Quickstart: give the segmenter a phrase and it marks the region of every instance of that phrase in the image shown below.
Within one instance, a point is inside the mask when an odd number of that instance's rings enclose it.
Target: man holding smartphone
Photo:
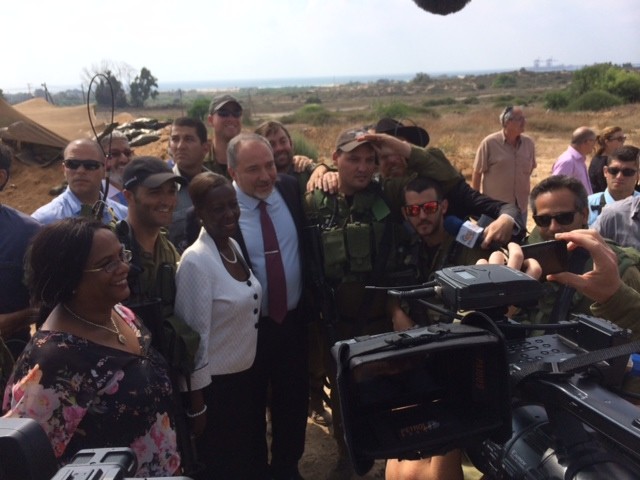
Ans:
[[[545,179],[532,189],[530,196],[530,206],[536,226],[525,242],[529,244],[561,238],[557,235],[586,228],[589,212],[586,190],[580,181],[572,177],[556,174]],[[530,323],[548,323],[565,319],[571,313],[596,314],[634,332],[634,337],[640,338],[640,323],[621,321],[617,314],[616,306],[610,302],[600,303],[598,299],[593,297],[591,291],[577,292],[570,287],[563,287],[555,281],[545,281],[544,286],[544,294],[535,308],[521,311],[513,318]],[[616,256],[618,264],[618,273],[623,283],[635,290],[640,292],[640,270],[638,270],[638,257],[633,256],[613,244],[608,244]],[[568,264],[568,271],[578,275],[593,269],[593,260],[588,254],[582,255],[583,250],[570,248]],[[593,309],[597,305],[597,314]]]

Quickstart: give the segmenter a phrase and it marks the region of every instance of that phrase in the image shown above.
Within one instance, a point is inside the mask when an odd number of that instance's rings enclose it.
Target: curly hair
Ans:
[[[69,218],[48,225],[35,236],[28,252],[25,267],[28,285],[33,301],[47,308],[54,308],[58,303],[68,302],[72,297],[82,277],[92,246],[95,233],[100,229],[109,227],[97,221],[84,218]]]

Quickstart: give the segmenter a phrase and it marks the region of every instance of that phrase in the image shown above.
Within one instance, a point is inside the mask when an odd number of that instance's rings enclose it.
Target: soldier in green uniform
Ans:
[[[461,265],[473,265],[481,258],[488,258],[490,251],[478,247],[470,248],[456,241],[455,237],[444,229],[444,218],[447,213],[449,204],[443,193],[441,186],[433,180],[422,177],[414,177],[404,188],[404,204],[402,210],[403,216],[413,233],[404,264],[415,269],[411,284],[423,283],[432,280],[434,272],[446,267]],[[394,330],[404,330],[418,324],[422,325],[451,320],[447,318],[441,318],[439,314],[416,301],[410,301],[396,304],[392,309],[392,318]],[[431,299],[431,303],[437,303],[437,299]]]
[[[128,279],[130,297],[124,303],[137,313],[152,334],[152,344],[166,357],[174,387],[174,392],[178,397],[180,377],[187,375],[185,350],[176,349],[176,344],[184,345],[177,337],[188,338],[194,353],[200,336],[174,315],[175,287],[175,276],[180,255],[168,237],[166,227],[170,225],[177,202],[178,185],[185,186],[187,182],[181,175],[177,174],[161,159],[147,156],[134,159],[126,167],[123,173],[123,192],[129,206],[127,219],[116,224],[116,233],[121,241],[132,254]],[[183,415],[179,413],[176,417],[176,428],[184,468],[195,477],[196,461],[191,449],[190,433]],[[176,397],[176,408],[181,412],[183,403]],[[167,322],[172,327],[167,331]]]
[[[227,169],[227,147],[231,139],[240,133],[242,129],[242,119],[243,109],[238,99],[227,94],[214,97],[210,104],[207,122],[213,131],[213,135],[208,154],[205,158],[203,166],[209,170],[222,175],[230,179]]]
[[[387,135],[368,135],[361,129],[350,129],[342,132],[337,139],[333,160],[338,172],[338,193],[330,194],[318,189],[305,195],[305,210],[310,224],[314,227],[319,236],[304,244],[319,246],[310,256],[315,260],[312,270],[319,271],[317,286],[327,293],[322,300],[324,321],[329,327],[330,342],[367,333],[378,333],[392,330],[388,298],[385,292],[366,290],[365,285],[387,285],[396,280],[395,272],[402,270],[405,255],[406,231],[403,227],[399,208],[393,209],[380,183],[371,181],[377,167],[374,143],[391,143],[406,151],[409,164],[416,163],[428,175],[450,185],[459,179],[459,174],[439,151],[430,153],[418,147],[413,151],[410,145]],[[337,466],[343,473],[347,465],[339,415],[334,415],[334,433],[341,455]],[[337,411],[338,403],[332,390],[332,407]]]
[[[128,281],[130,286],[131,295],[127,303],[134,306],[151,306],[159,301],[164,317],[172,312],[175,293],[175,273],[180,256],[174,246],[167,237],[165,228],[170,224],[177,201],[178,184],[185,185],[186,181],[179,175],[175,174],[165,162],[155,157],[140,157],[133,160],[125,169],[123,176],[124,194],[130,207],[126,221],[118,223],[117,232],[120,239],[133,254]],[[158,332],[154,324],[149,325],[150,319],[141,317],[152,333]]]

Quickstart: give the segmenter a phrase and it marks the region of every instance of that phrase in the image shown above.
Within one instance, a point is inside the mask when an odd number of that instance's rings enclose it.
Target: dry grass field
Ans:
[[[526,133],[535,140],[538,167],[534,170],[531,181],[532,186],[547,176],[556,157],[566,149],[572,132],[577,126],[586,125],[598,130],[610,125],[620,125],[628,136],[627,144],[640,145],[640,108],[636,105],[627,105],[603,112],[560,113],[546,110],[538,106],[526,107]],[[499,129],[499,107],[487,105],[477,105],[458,110],[454,108],[438,110],[436,115],[432,113],[412,116],[409,120],[427,129],[430,135],[430,145],[441,148],[452,162],[469,180],[476,148],[484,136]],[[28,213],[50,200],[49,189],[62,181],[62,169],[59,162],[44,168],[28,166],[15,161],[10,184],[0,195],[0,201]],[[330,160],[334,142],[341,129],[373,122],[371,114],[361,113],[357,115],[344,113],[335,115],[335,121],[321,127],[302,124],[292,124],[288,126],[292,133],[302,136],[311,145],[316,148],[321,159]],[[167,158],[168,137],[165,131],[159,141],[137,148],[137,154],[152,155]],[[162,109],[164,110],[131,112],[134,116],[150,116],[155,114],[159,118],[174,118],[182,114],[181,109]],[[267,118],[280,118],[270,112],[262,113],[254,109],[252,113],[252,124],[256,125]],[[361,100],[360,109],[364,111],[373,105],[373,99]],[[245,126],[245,130],[251,130],[251,126]]]

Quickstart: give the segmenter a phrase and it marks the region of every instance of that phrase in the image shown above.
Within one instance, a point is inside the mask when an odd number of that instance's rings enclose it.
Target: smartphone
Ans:
[[[545,279],[546,275],[566,271],[568,267],[568,259],[567,242],[563,240],[552,240],[533,244],[521,245],[525,259],[532,258],[538,261],[542,269],[542,274],[541,279]]]

